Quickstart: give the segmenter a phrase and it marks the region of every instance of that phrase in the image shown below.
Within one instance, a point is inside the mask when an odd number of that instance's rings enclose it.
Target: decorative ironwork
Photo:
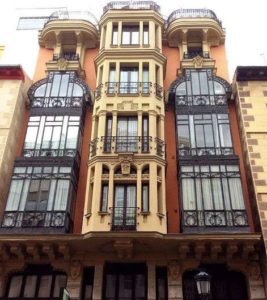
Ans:
[[[68,232],[70,228],[70,216],[68,212],[64,211],[5,211],[4,214],[2,224],[2,228],[45,228],[49,227],[54,228],[65,228],[66,232]]]
[[[118,231],[123,231],[123,230],[127,231],[131,231],[136,230],[137,207],[113,207],[112,210],[112,225],[111,230]]]
[[[97,99],[101,97],[102,93],[103,84],[101,84],[97,86],[95,92],[95,98]]]
[[[210,55],[208,51],[190,51],[187,53],[184,52],[183,57],[185,59],[192,59],[197,56],[199,56],[203,58],[209,59],[210,57]]]
[[[26,157],[34,157],[38,156],[45,157],[60,157],[64,156],[71,157],[76,157],[77,153],[77,150],[75,149],[24,149],[23,152],[23,156]]]
[[[91,157],[92,157],[96,155],[97,147],[98,138],[93,139],[90,143],[90,153]]]
[[[245,210],[233,210],[229,211],[225,210],[205,210],[201,211],[189,210],[183,210],[183,219],[182,217],[184,227],[247,227],[248,225],[247,214]]]
[[[83,107],[84,101],[83,97],[35,97],[32,102],[31,106],[33,107],[31,108],[50,108],[48,107],[57,108],[62,108],[64,107],[69,108],[71,107],[76,108]]]
[[[150,142],[152,141],[152,137],[150,136],[102,136],[101,140],[103,144],[103,152],[110,153],[112,152],[112,149],[115,149],[115,152],[119,153],[122,152],[138,152],[141,150],[142,153],[148,153],[150,150]]]
[[[156,2],[150,1],[114,1],[107,3],[107,4],[103,9],[103,13],[107,12],[109,10],[114,9],[118,10],[123,9],[134,9],[153,10],[159,13],[160,13],[160,6],[155,3]]]
[[[67,60],[70,61],[79,61],[80,57],[79,58],[79,54],[73,53],[64,53],[62,54],[54,54],[53,57],[53,61],[56,61],[62,58]]]
[[[181,147],[177,150],[179,151],[179,156],[200,156],[213,155],[211,156],[218,155],[233,155],[234,153],[233,148],[231,147],[199,147],[195,148],[187,147]]]
[[[117,94],[122,95],[150,95],[151,93],[152,82],[107,82],[105,83],[106,87],[106,93],[107,95],[111,95],[113,96]],[[162,88],[158,85],[158,92],[156,89],[157,96],[159,96],[162,92]],[[98,91],[98,95],[101,95],[101,91]],[[102,86],[99,88],[102,89]],[[161,88],[161,92],[160,89],[160,87]]]
[[[163,96],[163,90],[162,86],[158,85],[160,84],[155,83],[155,93],[157,97],[162,98]]]
[[[164,141],[156,137],[155,139],[156,145],[156,149],[157,155],[162,156],[164,155],[165,149],[165,145]]]
[[[168,26],[169,26],[171,22],[177,19],[184,18],[209,18],[215,20],[222,28],[222,24],[221,22],[217,17],[215,13],[211,10],[207,9],[178,9],[171,13],[172,14],[168,17],[167,22]]]

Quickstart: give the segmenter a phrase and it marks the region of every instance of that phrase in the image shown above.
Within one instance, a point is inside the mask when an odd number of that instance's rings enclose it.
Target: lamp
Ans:
[[[196,275],[195,274],[194,278],[196,282],[198,294],[202,297],[205,296],[209,296],[210,294],[210,284],[211,276],[207,273],[205,271],[201,271]]]

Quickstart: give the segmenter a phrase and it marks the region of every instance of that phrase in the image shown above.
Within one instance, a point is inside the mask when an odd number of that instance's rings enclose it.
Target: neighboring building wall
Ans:
[[[23,125],[22,123],[26,108],[26,104],[27,100],[26,93],[31,83],[28,77],[23,72],[20,66],[0,66],[0,95],[1,99],[0,122],[0,175],[1,173],[0,182],[0,209],[3,210],[6,200],[10,177],[12,173],[13,165],[17,149],[17,145],[20,135],[20,129]]]
[[[5,46],[0,46],[0,61],[1,61],[5,50]]]

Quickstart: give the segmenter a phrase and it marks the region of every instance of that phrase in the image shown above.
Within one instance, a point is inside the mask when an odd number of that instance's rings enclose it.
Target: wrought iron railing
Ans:
[[[72,108],[70,107],[76,108],[83,107],[84,103],[84,98],[82,97],[35,97],[31,103],[32,108]]]
[[[163,96],[163,90],[162,86],[161,86],[157,83],[155,83],[155,93],[158,98],[162,98]]]
[[[106,93],[109,95],[117,95],[115,94],[124,95],[150,95],[151,93],[152,83],[150,82],[106,82]]]
[[[185,59],[192,59],[197,56],[201,56],[200,57],[209,59],[210,57],[209,52],[207,51],[188,51],[190,52],[185,53],[187,52],[184,52],[183,57]]]
[[[103,84],[102,83],[96,87],[95,94],[95,98],[97,99],[101,97],[102,93]]]
[[[162,156],[164,155],[165,149],[165,145],[164,141],[156,137],[155,139],[156,145],[156,149],[157,155]]]
[[[118,231],[129,230],[134,231],[132,230],[136,230],[137,207],[112,207],[112,223],[111,230]]]
[[[160,6],[155,3],[156,2],[150,1],[114,1],[107,3],[107,4],[103,9],[103,13],[107,12],[109,10],[114,9],[118,10],[123,9],[137,9],[142,10],[140,9],[147,10],[153,10],[159,13],[160,11]]]
[[[219,105],[217,106],[223,105],[227,105],[227,99],[226,95],[194,95],[190,96],[180,95],[176,95],[176,104],[178,107],[184,105],[192,106],[197,105],[195,106],[208,105]]]
[[[247,227],[248,223],[246,210],[183,210],[182,215],[182,224],[183,228],[202,227],[210,228],[215,227],[221,228],[226,227]]]
[[[70,230],[71,224],[70,214],[65,211],[5,211],[4,214],[1,227],[4,228],[61,228],[65,229],[65,232],[68,232]]]
[[[54,54],[53,57],[53,61],[56,61],[62,58],[63,58],[69,61],[79,61],[80,57],[79,59],[79,54],[73,53],[64,53],[62,54]]]
[[[77,154],[77,149],[54,149],[48,148],[50,149],[24,149],[23,152],[23,157],[75,157]]]
[[[90,153],[91,157],[95,156],[96,154],[97,148],[98,138],[93,139],[90,143]]]
[[[221,27],[222,25],[221,21],[217,18],[216,14],[211,10],[207,9],[178,9],[171,13],[167,20],[167,25],[170,25],[171,22],[177,19],[184,18],[209,18],[215,20]]]
[[[101,140],[103,144],[103,152],[107,153],[111,153],[113,149],[116,153],[124,152],[137,152],[148,153],[150,150],[150,142],[152,141],[152,137],[150,136],[102,136]]]
[[[195,148],[187,147],[181,147],[177,150],[179,151],[179,156],[197,156],[216,155],[233,155],[234,153],[234,152],[232,147],[199,147]]]

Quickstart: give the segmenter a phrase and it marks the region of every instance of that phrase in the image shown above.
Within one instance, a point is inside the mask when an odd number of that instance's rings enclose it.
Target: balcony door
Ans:
[[[135,117],[119,117],[118,119],[117,128],[116,149],[117,152],[137,152],[138,148],[137,125],[137,118]]]
[[[134,94],[138,93],[138,68],[136,67],[122,67],[120,70],[120,80],[119,93],[124,94]]]
[[[113,220],[112,225],[113,230],[136,230],[136,185],[117,185],[115,188],[115,194],[113,214]]]

